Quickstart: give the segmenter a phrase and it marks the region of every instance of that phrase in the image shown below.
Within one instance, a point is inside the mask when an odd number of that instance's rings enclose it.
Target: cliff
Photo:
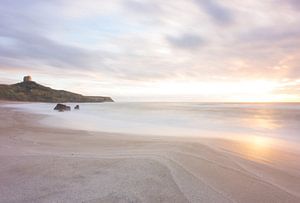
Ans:
[[[55,103],[64,102],[94,102],[92,103],[101,102],[114,102],[110,97],[96,96],[83,96],[83,95],[70,92],[62,90],[55,90],[51,88],[41,85],[33,81],[24,80],[23,82],[11,85],[0,85],[0,100],[18,101],[39,102],[57,102]]]

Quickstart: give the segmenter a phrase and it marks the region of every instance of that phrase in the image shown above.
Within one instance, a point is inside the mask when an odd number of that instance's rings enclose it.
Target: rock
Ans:
[[[0,100],[17,101],[21,101],[36,102],[59,103],[91,103],[110,102],[114,102],[110,97],[100,96],[86,96],[79,94],[63,90],[56,90],[46,86],[44,86],[33,81],[31,76],[24,76],[23,81],[15,84],[9,85],[4,85],[0,84]]]
[[[80,109],[79,105],[76,105],[74,108],[74,109],[79,110]]]
[[[54,109],[54,110],[58,110],[60,112],[66,111],[70,111],[71,109],[71,107],[63,104],[57,104]]]
[[[31,76],[24,76],[23,81],[24,82],[28,82],[32,81],[32,80]]]

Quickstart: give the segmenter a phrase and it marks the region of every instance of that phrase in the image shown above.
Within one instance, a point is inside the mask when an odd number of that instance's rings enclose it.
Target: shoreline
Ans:
[[[251,146],[229,140],[197,138],[152,137],[144,136],[62,129],[53,128],[40,125],[36,121],[45,116],[16,111],[8,108],[4,108],[0,107],[0,168],[0,202],[37,202],[41,201],[48,202],[58,201],[69,202],[112,202],[116,201],[135,202],[258,202],[295,202],[300,201],[300,164],[298,154],[288,153],[273,149],[255,151]],[[269,153],[274,153],[268,158]]]
[[[116,130],[108,129],[105,130],[98,127],[87,127],[78,123],[78,118],[75,126],[71,124],[74,119],[80,111],[59,113],[52,110],[52,106],[48,106],[49,109],[45,111],[43,106],[43,111],[39,108],[37,109],[29,108],[24,106],[20,108],[19,104],[22,105],[33,104],[31,103],[16,103],[9,107],[8,107],[22,112],[24,111],[30,114],[42,115],[44,119],[39,119],[38,123],[42,126],[49,128],[55,128],[69,130],[90,132],[109,135],[114,135],[134,137],[138,138],[142,136],[145,137],[150,137],[160,139],[164,139],[165,137],[169,137],[169,139],[176,139],[179,141],[185,141],[190,140],[192,143],[195,139],[210,140],[224,140],[224,142],[236,142],[243,143],[248,142],[259,145],[265,143],[269,145],[268,147],[279,149],[283,151],[287,151],[300,153],[300,146],[299,139],[290,137],[289,138],[283,137],[256,135],[236,133],[220,132],[205,131],[201,130],[199,134],[192,134],[188,133],[184,134],[169,134],[151,133],[147,131],[142,133],[140,130],[136,131],[128,131],[121,129]],[[68,105],[72,105],[77,103],[67,103]],[[44,105],[50,103],[37,103]],[[88,115],[86,112],[84,116]]]

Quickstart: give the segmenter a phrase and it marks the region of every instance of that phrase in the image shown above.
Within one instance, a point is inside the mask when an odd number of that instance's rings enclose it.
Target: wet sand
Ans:
[[[155,137],[120,134],[93,132],[52,128],[43,126],[38,122],[43,116],[17,111],[8,108],[4,108],[0,105],[0,202],[300,202],[300,157],[298,152],[275,147],[267,140],[258,140],[236,141],[221,139],[190,138],[184,137]]]

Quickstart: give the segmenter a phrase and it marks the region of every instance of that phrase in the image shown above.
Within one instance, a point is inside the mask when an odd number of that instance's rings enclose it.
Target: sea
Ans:
[[[14,108],[20,111],[27,111],[38,114],[49,115],[38,121],[44,124],[53,127],[80,130],[131,134],[143,136],[175,136],[198,137],[216,137],[227,138],[251,136],[260,136],[274,138],[296,143],[300,143],[300,103],[205,103],[189,102],[185,103],[179,102],[115,102],[111,103],[80,103],[80,110],[74,110],[76,103],[67,103],[72,107],[72,111],[58,112],[53,110],[56,104],[50,103],[36,103],[6,104],[5,106]]]

